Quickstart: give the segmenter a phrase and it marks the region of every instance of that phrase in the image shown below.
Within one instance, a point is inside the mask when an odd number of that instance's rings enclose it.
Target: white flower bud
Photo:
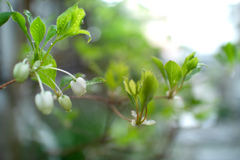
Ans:
[[[36,95],[35,98],[35,102],[38,109],[44,114],[50,114],[52,110],[54,105],[53,104],[53,97],[51,92],[49,91],[45,91],[47,92],[42,92]]]
[[[64,110],[68,112],[71,111],[72,105],[70,98],[66,95],[62,95],[62,96],[58,98],[59,104],[62,106]]]
[[[154,120],[145,120],[142,124],[148,125],[152,125],[156,123],[156,121]]]
[[[78,77],[75,82],[74,80],[70,82],[71,87],[73,91],[77,96],[81,96],[86,93],[86,83],[85,81],[82,77]]]
[[[29,72],[29,65],[22,62],[17,63],[14,67],[13,74],[13,75],[16,81],[19,82],[23,82],[28,78]]]

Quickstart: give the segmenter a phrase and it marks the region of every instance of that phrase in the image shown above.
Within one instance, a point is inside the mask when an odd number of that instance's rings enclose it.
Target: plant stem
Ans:
[[[0,89],[3,89],[7,86],[15,82],[17,80],[14,79],[12,80],[11,80],[1,85],[0,84]]]
[[[62,96],[63,94],[61,90],[52,78],[51,78],[46,74],[44,72],[38,71],[40,72],[47,76],[53,83],[59,91]],[[53,91],[57,94],[57,92],[54,87]],[[52,88],[51,87],[51,89],[52,89]]]
[[[130,122],[131,122],[131,119],[128,118],[121,114],[118,110],[113,104],[118,104],[123,102],[127,100],[128,99],[123,98],[125,99],[119,100],[111,100],[100,96],[90,95],[84,95],[80,97],[78,96],[72,96],[69,98],[74,99],[87,99],[96,100],[104,103],[108,105],[111,110],[121,118],[122,118]]]
[[[56,43],[57,42],[59,41],[57,40],[55,40],[49,48],[47,52],[43,58],[41,64],[42,65],[45,60],[50,52],[52,48]],[[42,51],[41,49],[41,51],[40,54]]]
[[[169,97],[167,96],[154,96],[153,100],[154,99],[169,99]]]
[[[114,105],[110,104],[109,106],[111,110],[121,118],[122,118],[130,122],[132,121],[132,120],[128,118],[121,114],[118,110]]]
[[[120,104],[129,100],[128,98],[124,98],[117,100],[113,100],[105,98],[101,96],[91,95],[84,95],[80,96],[72,96],[69,98],[74,99],[87,99],[99,101],[106,104]]]
[[[146,121],[147,113],[147,106],[145,110],[145,115],[143,119],[144,120],[141,120],[140,124],[144,122],[145,119]]]
[[[43,87],[42,82],[38,74],[35,72],[36,75],[38,80],[41,91],[42,92],[44,92],[44,88]]]
[[[182,82],[179,88],[178,88],[173,96],[174,96],[179,92],[182,87],[186,77],[186,74],[183,78]]]
[[[60,71],[67,74],[73,78],[75,81],[76,79],[76,77],[70,73],[64,70],[57,68],[51,67],[48,69],[52,69]]]
[[[135,98],[136,110],[137,118],[136,116],[136,120],[137,122],[139,118],[139,114],[138,103],[137,98]]]

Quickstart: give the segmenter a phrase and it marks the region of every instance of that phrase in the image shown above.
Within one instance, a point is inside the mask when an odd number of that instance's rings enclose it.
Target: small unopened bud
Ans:
[[[64,110],[68,112],[71,111],[72,105],[70,98],[66,95],[62,95],[62,96],[58,98],[59,104],[62,106]]]
[[[86,93],[86,82],[82,77],[78,77],[75,82],[74,80],[70,82],[71,87],[73,91],[77,96],[81,96]]]
[[[49,91],[45,91],[47,92],[42,92],[36,95],[35,98],[35,102],[38,109],[44,114],[50,114],[52,110],[54,105],[53,104],[53,97],[51,92]]]
[[[29,65],[22,62],[17,63],[14,67],[13,71],[13,75],[14,77],[17,82],[23,82],[28,78],[29,72]]]
[[[41,61],[40,60],[36,60],[38,61],[35,61],[32,67],[33,72],[34,71],[38,69],[41,65]]]

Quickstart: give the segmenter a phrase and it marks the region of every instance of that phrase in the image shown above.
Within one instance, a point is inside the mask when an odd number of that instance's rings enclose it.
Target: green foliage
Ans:
[[[127,77],[129,73],[129,67],[122,63],[111,63],[108,68],[105,75],[106,83],[105,83],[109,89],[113,91],[116,90],[117,87],[122,85],[123,81],[123,76]]]
[[[18,12],[13,12],[12,17],[13,20],[18,23],[18,24],[26,36],[31,43],[31,39],[28,33],[28,30],[26,26],[26,21],[24,17]]]
[[[154,62],[157,66],[161,73],[166,83],[167,83],[167,79],[165,71],[163,66],[163,62],[159,59],[155,57],[152,57],[152,58]]]
[[[231,67],[232,68],[237,64],[240,62],[240,49],[238,44],[234,44],[230,42],[226,44],[221,47],[221,49],[218,54],[215,55],[216,59],[224,65],[227,65]]]
[[[27,18],[27,19],[29,23],[30,26],[33,21],[32,15],[31,15],[30,11],[26,10],[25,9],[24,13]]]
[[[8,21],[8,20],[11,16],[13,12],[4,12],[0,13],[0,26],[1,26]]]
[[[136,121],[136,125],[139,125],[143,123],[142,116],[144,111],[147,107],[149,103],[153,98],[156,93],[157,90],[159,85],[157,80],[156,78],[151,71],[147,71],[143,70],[142,75],[140,80],[136,83],[132,80],[128,81],[130,80],[128,78],[124,78],[124,84],[125,90],[127,93],[132,103],[136,108],[137,112],[135,113],[137,114]],[[144,113],[147,114],[147,113],[148,112]],[[145,118],[146,120],[146,115]]]
[[[152,73],[153,72],[147,71],[143,71],[141,79],[141,85],[142,83],[139,94],[139,98],[141,103],[142,110],[146,108],[144,107],[147,107],[147,105],[153,98],[156,93],[157,90],[159,85],[158,86],[158,82],[156,78]]]
[[[75,104],[75,108],[72,112],[66,113],[54,107],[54,113],[61,124],[59,124],[49,116],[49,125],[52,125],[54,133],[62,149],[62,153],[67,155],[58,158],[69,159],[107,159],[115,159],[117,154],[121,153],[120,159],[129,159],[131,153],[131,159],[147,159],[152,158],[159,153],[159,147],[151,142],[164,142],[168,141],[163,135],[172,136],[172,132],[168,133],[165,131],[171,129],[165,128],[167,123],[161,120],[177,117],[178,113],[173,104],[174,100],[168,101],[168,99],[173,98],[182,87],[183,83],[201,70],[202,64],[198,63],[198,59],[194,53],[187,56],[182,66],[173,61],[169,61],[165,64],[158,58],[152,57],[153,62],[152,64],[149,57],[153,55],[157,55],[158,51],[149,45],[142,34],[139,23],[132,18],[130,13],[125,14],[123,6],[119,5],[105,9],[102,8],[104,2],[98,3],[91,3],[96,1],[88,0],[90,1],[82,1],[81,6],[92,6],[86,13],[90,13],[85,27],[95,27],[100,30],[101,34],[99,39],[88,45],[80,39],[76,39],[75,44],[81,56],[81,60],[91,69],[104,78],[97,77],[85,82],[87,86],[105,82],[107,88],[100,90],[101,96],[98,97],[103,104],[92,101],[84,101],[80,100]],[[55,82],[57,65],[54,57],[50,54],[53,46],[59,41],[75,35],[82,34],[90,36],[89,32],[81,29],[82,21],[86,12],[75,4],[60,15],[57,19],[57,24],[49,27],[45,36],[46,28],[39,16],[33,20],[31,13],[27,9],[24,13],[30,25],[30,32],[35,43],[29,55],[28,59],[30,71],[30,76],[36,79],[33,73],[39,74],[41,81],[52,89],[59,98],[63,91],[71,88],[70,83],[75,78],[84,76],[80,73],[62,77],[58,91]],[[153,125],[147,129],[142,127],[130,127],[128,123],[116,118],[113,120],[110,109],[114,110],[114,106],[119,111],[118,115],[124,114],[129,115],[128,100],[121,94],[117,94],[123,84],[126,92],[134,107],[137,116],[132,112],[134,119],[125,118],[134,125],[147,124],[147,116],[155,117],[162,129],[160,130]],[[158,94],[162,95],[161,90],[165,87],[157,79],[154,75],[155,71],[149,70],[143,70],[142,75],[138,72],[139,68],[147,67],[151,68],[153,63],[156,65],[168,87],[169,94],[166,96],[154,96]],[[26,31],[24,27],[26,22],[25,18],[17,14],[16,22],[19,24],[23,31]],[[0,13],[4,19],[0,19],[0,24],[4,24],[14,12],[12,10],[11,15]],[[198,112],[195,116],[199,119],[205,119],[207,114]],[[188,110],[195,102],[191,98],[188,105]],[[51,41],[50,47],[45,50],[45,47]],[[166,100],[157,100],[153,101],[154,98],[160,99],[163,98]],[[61,125],[60,129],[55,129],[57,125]],[[132,79],[128,79],[130,71]],[[138,81],[134,81],[137,77],[141,77]],[[86,155],[93,155],[93,157],[87,157]],[[48,153],[60,153],[55,151]],[[66,1],[66,3],[71,3],[71,1]],[[122,145],[122,149],[117,147]],[[138,152],[142,152],[140,157]],[[81,112],[77,109],[81,108]],[[157,150],[154,155],[154,150]]]
[[[191,70],[195,69],[198,63],[198,59],[197,57],[193,57],[195,56],[195,52],[192,53],[188,56],[186,57],[184,62],[182,66],[183,76],[184,76],[190,72]]]
[[[223,51],[225,52],[228,59],[231,64],[235,63],[234,62],[234,59],[236,55],[235,46],[233,44],[229,43],[226,44],[226,45],[222,47]]]
[[[39,45],[44,37],[46,31],[46,27],[44,23],[42,21],[40,17],[37,17],[31,24],[30,28],[30,32],[33,38],[35,45],[36,43],[36,47],[38,50]]]
[[[69,8],[58,17],[57,20],[56,25],[57,23],[57,33],[59,37],[59,40],[62,40],[68,37],[77,35],[78,34],[87,34],[89,37],[89,42],[90,40],[90,34],[89,32],[84,30],[80,30],[80,26],[83,19],[85,15],[85,11],[81,8],[78,8],[78,3],[73,6]]]
[[[45,40],[41,50],[39,46],[45,36],[46,28],[45,24],[42,21],[40,17],[38,17],[33,20],[30,11],[26,10],[24,12],[27,18],[30,25],[30,32],[34,41],[35,45],[34,47],[30,37],[28,34],[28,30],[26,26],[26,21],[23,15],[18,12],[15,12],[9,2],[7,2],[12,12],[6,12],[0,13],[0,26],[4,24],[11,16],[14,21],[18,23],[20,27],[30,42],[34,51],[30,53],[29,59],[31,67],[34,72],[39,72],[39,74],[41,81],[55,91],[55,83],[54,83],[56,76],[56,70],[50,69],[45,66],[50,66],[56,69],[57,65],[54,59],[50,54],[51,49],[55,43],[69,36],[73,36],[79,34],[85,34],[90,35],[88,31],[80,30],[81,22],[85,15],[84,10],[78,8],[77,4],[70,8],[65,12],[57,18],[57,26],[53,25],[49,27]],[[57,33],[60,38],[56,39],[53,43],[49,48],[47,52],[43,51],[43,48]],[[38,67],[31,65],[37,64],[34,62],[38,62],[41,60]],[[36,74],[30,73],[30,77],[31,76]]]
[[[81,36],[73,40],[74,45],[78,52],[80,57],[85,61],[89,63],[84,67],[89,67],[93,71],[99,75],[97,76],[102,76],[97,68],[99,68],[104,71],[108,70],[108,66],[114,61],[118,61],[123,62],[129,66],[131,72],[134,79],[138,79],[142,72],[139,73],[139,69],[146,68],[144,67],[148,66],[150,70],[151,62],[149,57],[153,55],[157,55],[159,52],[159,48],[155,48],[151,45],[149,43],[143,33],[145,32],[142,26],[142,22],[147,21],[150,16],[148,18],[148,11],[144,9],[141,10],[141,13],[146,16],[141,16],[141,18],[136,18],[133,13],[131,15],[126,7],[124,2],[120,3],[109,8],[104,2],[97,0],[91,0],[87,1],[82,0],[78,1],[86,12],[87,16],[84,25],[88,27],[90,32],[92,33],[92,40],[90,44],[82,43],[84,40]],[[70,5],[72,3],[69,1],[65,1]],[[93,61],[95,65],[94,68],[92,67]]]
[[[164,66],[165,71],[166,71],[169,82],[170,87],[171,89],[175,88],[177,84],[178,84],[182,77],[182,70],[181,68],[176,62],[172,61],[168,61]]]
[[[89,81],[86,81],[86,84],[87,86],[96,84],[105,82],[106,80],[104,78],[100,77],[96,77],[91,80]]]
[[[139,93],[141,85],[140,87],[140,81],[137,82],[137,85],[133,80],[129,80],[131,81],[129,82],[128,78],[124,77],[124,86],[127,93],[135,98]]]
[[[56,70],[50,69],[41,69],[40,67],[39,71],[39,75],[43,83],[51,88],[55,91],[55,84],[53,82],[53,80],[54,82],[57,74]],[[49,54],[48,54],[45,60],[41,65],[44,66],[48,66],[50,63],[52,67],[56,68],[57,66],[56,62],[53,57]],[[42,59],[46,54],[47,53],[43,51],[41,54],[41,58],[39,59]]]
[[[188,80],[194,75],[199,72],[200,72],[202,66],[206,66],[206,65],[202,63],[198,63],[198,59],[199,58],[195,57],[195,52],[193,52],[185,58],[185,60],[182,66],[179,66],[176,62],[169,60],[164,66],[162,61],[155,57],[151,57],[156,66],[157,65],[158,68],[161,73],[162,74],[166,84],[167,84],[169,88],[168,97],[171,98],[175,95],[177,94],[177,93],[181,88],[184,82]]]
[[[195,69],[192,69],[190,73],[188,74],[187,75],[185,79],[185,81],[189,81],[187,80],[191,79],[191,77],[200,72],[203,65],[204,66],[208,68],[208,66],[206,64],[202,63],[198,63]]]
[[[43,47],[57,34],[57,26],[55,25],[51,25],[49,28],[44,42]]]

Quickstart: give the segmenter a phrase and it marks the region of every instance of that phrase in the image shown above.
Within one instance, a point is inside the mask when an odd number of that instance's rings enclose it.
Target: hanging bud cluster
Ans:
[[[41,61],[38,60],[33,63],[31,67],[30,66],[28,62],[28,59],[26,59],[22,62],[20,62],[15,65],[13,71],[13,75],[16,81],[19,82],[24,82],[28,77],[30,74],[32,78],[33,77],[37,78],[41,91],[41,92],[36,95],[35,98],[35,103],[38,109],[44,114],[49,114],[51,113],[54,106],[54,99],[52,93],[49,91],[45,91],[43,87],[43,84],[38,72],[38,69],[52,69],[64,72],[72,77],[72,81],[70,83],[72,90],[77,96],[81,96],[86,93],[86,81],[81,77],[77,78],[68,72],[61,69],[51,67],[51,65],[49,66],[42,66],[41,68]],[[70,112],[72,107],[72,103],[70,98],[69,97],[69,96],[63,94],[61,90],[54,81],[54,80],[50,79],[55,85],[58,90],[58,92],[56,92],[58,99],[59,103],[66,112]]]
[[[54,106],[52,93],[49,91],[44,91],[43,84],[44,84],[51,88],[55,93],[60,104],[67,112],[71,111],[72,105],[70,98],[62,93],[61,89],[59,88],[55,82],[56,74],[56,70],[61,71],[71,76],[72,78],[68,83],[68,87],[64,88],[72,88],[73,92],[78,96],[81,96],[86,93],[86,83],[84,79],[80,77],[76,77],[69,73],[63,70],[53,67],[58,67],[55,60],[50,53],[53,46],[58,42],[69,37],[75,36],[80,34],[89,35],[88,43],[91,39],[91,35],[87,30],[81,29],[82,20],[85,16],[85,11],[81,8],[79,8],[77,3],[69,8],[59,16],[56,21],[56,25],[51,25],[46,32],[46,26],[40,17],[32,18],[31,14],[28,10],[24,12],[28,19],[29,29],[21,25],[24,20],[25,24],[25,18],[18,11],[16,16],[15,13],[10,3],[7,2],[8,5],[13,12],[5,12],[4,15],[6,14],[5,19],[1,23],[0,21],[0,26],[4,24],[11,16],[15,15],[13,20],[18,23],[31,44],[32,50],[24,61],[16,64],[13,70],[13,76],[17,82],[24,82],[29,76],[33,79],[38,81],[40,86],[41,92],[37,94],[35,98],[35,102],[37,107],[42,113],[46,114],[50,114]],[[45,53],[44,49],[49,42],[51,42],[49,47]],[[30,37],[29,32],[31,35]]]
[[[50,114],[52,110],[54,105],[53,100],[53,96],[51,92],[49,91],[44,91],[41,80],[37,72],[35,72],[37,79],[38,79],[41,91],[40,93],[36,95],[35,100],[36,105],[39,110],[44,114]],[[56,70],[61,71],[71,76],[73,80],[70,83],[71,87],[73,91],[77,96],[81,96],[86,93],[86,81],[81,77],[79,77],[77,78],[68,72],[58,68],[54,68],[50,66],[51,67],[45,67],[45,69],[52,69]],[[58,90],[58,95],[57,93],[58,101],[59,103],[66,112],[70,112],[72,107],[72,103],[70,98],[69,97],[69,96],[63,94],[61,90],[56,83],[52,80]]]

